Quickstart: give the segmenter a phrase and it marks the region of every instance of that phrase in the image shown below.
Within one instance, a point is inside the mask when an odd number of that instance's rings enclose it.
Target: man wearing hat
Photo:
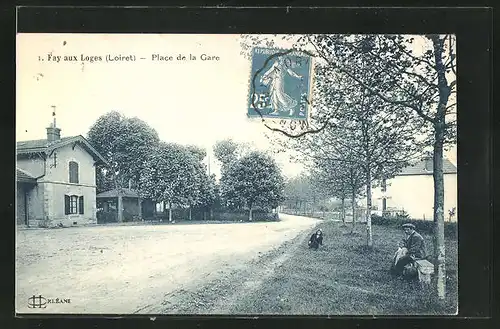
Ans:
[[[422,259],[426,258],[425,244],[425,240],[419,233],[415,231],[415,224],[407,223],[402,225],[405,235],[403,239],[400,244],[400,247],[396,253],[391,269],[391,271],[394,275],[399,276],[404,274],[405,268],[412,264],[416,260]]]

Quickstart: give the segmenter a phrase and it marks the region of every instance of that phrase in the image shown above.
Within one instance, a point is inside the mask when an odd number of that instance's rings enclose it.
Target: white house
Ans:
[[[393,178],[382,183],[380,187],[373,189],[372,198],[372,204],[374,213],[381,213],[385,210],[403,210],[407,212],[411,218],[418,219],[433,220],[434,187],[433,176],[433,164],[432,159],[428,158],[404,169],[397,175]],[[457,167],[446,158],[443,161],[444,185],[444,215],[447,222],[450,218],[449,211],[454,208],[455,214],[451,220],[456,221],[458,217],[457,198]]]
[[[62,225],[66,226],[96,223],[96,182],[95,167],[96,163],[106,163],[104,159],[82,135],[60,138],[60,129],[55,126],[55,120],[47,130],[47,138],[40,140],[17,141],[16,183],[17,196],[16,200],[17,224],[31,226],[48,225],[46,226]]]

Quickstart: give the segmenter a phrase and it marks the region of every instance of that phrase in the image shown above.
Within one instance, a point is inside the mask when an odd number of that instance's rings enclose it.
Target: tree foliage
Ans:
[[[106,168],[100,167],[96,169],[97,181],[97,187],[99,191],[105,190],[114,187],[127,187],[130,179],[138,182],[141,171],[144,166],[144,161],[160,141],[157,132],[145,122],[137,118],[128,118],[116,111],[112,111],[98,118],[96,122],[92,125],[88,133],[88,140],[99,153],[103,155],[110,165]]]
[[[281,170],[273,159],[269,156],[261,152],[254,151],[231,163],[221,177],[221,192],[223,197],[228,203],[234,207],[246,206],[249,210],[249,220],[252,220],[252,210],[256,207],[261,207],[267,209],[272,208],[276,208],[283,199],[284,180],[281,174]]]
[[[227,166],[232,162],[238,159],[240,155],[240,147],[238,143],[231,139],[227,139],[216,142],[213,148],[213,151],[216,158],[221,164],[223,168]]]
[[[284,187],[284,195],[286,199],[293,201],[293,200],[300,201],[309,201],[313,198],[313,194],[316,192],[315,187],[312,183],[311,178],[304,174],[300,175],[292,178],[286,179]]]
[[[203,163],[206,153],[203,149],[195,146],[183,146],[178,144],[161,142],[146,159],[145,165],[140,177],[140,193],[142,197],[149,198],[158,202],[166,202],[169,206],[169,210],[175,205],[182,207],[210,207],[216,201],[216,185],[214,176],[208,176],[206,165]],[[169,218],[171,220],[171,211],[169,211]]]

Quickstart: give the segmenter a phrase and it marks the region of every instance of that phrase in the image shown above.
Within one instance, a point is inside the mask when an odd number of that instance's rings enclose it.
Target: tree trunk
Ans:
[[[434,211],[433,211],[435,227],[434,238],[434,260],[435,270],[437,274],[437,291],[439,299],[445,299],[446,281],[445,251],[444,236],[444,188],[443,165],[443,132],[436,127],[436,140],[434,145],[433,164],[434,194]]]
[[[249,208],[249,221],[252,221],[253,220],[252,216],[253,208],[252,210],[252,205],[250,205]]]
[[[352,214],[352,224],[351,233],[353,233],[355,229],[355,221],[356,223],[355,216],[355,193],[353,192],[351,196],[351,200]]]
[[[210,208],[210,220],[214,219],[213,218],[213,210],[214,209]]]
[[[164,201],[163,200],[161,204],[162,212],[160,219],[160,222],[163,222],[163,218],[166,212],[166,202]]]
[[[144,221],[144,216],[142,214],[142,201],[139,197],[138,200],[138,215],[140,220],[143,221]]]
[[[343,223],[344,226],[345,224],[345,199],[346,198],[342,197],[341,202],[341,219]]]
[[[193,207],[189,206],[189,219],[191,222],[192,218],[192,208]]]
[[[119,222],[123,222],[123,200],[121,195],[118,195],[118,200],[117,204],[118,212],[118,216],[117,221]]]
[[[446,276],[445,255],[444,232],[444,188],[443,165],[443,150],[445,127],[445,123],[446,107],[451,90],[446,80],[444,63],[442,57],[444,40],[437,35],[432,35],[431,39],[433,43],[439,90],[439,101],[434,122],[434,130],[435,138],[434,142],[433,159],[434,198],[434,208],[433,212],[435,225],[434,240],[434,264],[437,275],[436,285],[438,297],[442,302],[445,298],[446,294]]]
[[[207,214],[206,209],[204,209],[203,214],[203,218],[204,222],[206,219],[206,212]]]
[[[172,205],[170,201],[169,204],[169,222],[172,222]]]
[[[366,213],[367,237],[367,243],[368,247],[372,247],[373,245],[372,233],[371,218],[372,199],[371,190],[371,168],[368,168],[367,173],[366,181],[367,205]]]
[[[434,155],[433,160],[434,166],[433,170],[434,186],[434,224],[435,228],[434,235],[434,265],[437,276],[437,291],[439,299],[445,299],[446,283],[446,270],[444,236],[444,190],[443,167],[443,147],[442,143],[438,143],[437,136],[436,137],[436,142],[434,145]],[[440,134],[436,130],[436,135]]]

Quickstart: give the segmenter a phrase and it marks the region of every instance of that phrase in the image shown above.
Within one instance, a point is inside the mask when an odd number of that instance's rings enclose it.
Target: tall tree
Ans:
[[[188,205],[193,192],[196,173],[196,161],[192,154],[183,146],[171,143],[167,143],[161,142],[154,151],[150,153],[145,162],[145,165],[140,176],[139,185],[139,192],[142,197],[151,199],[158,202],[166,202],[169,206],[169,221],[172,221],[172,205]]]
[[[205,175],[203,176],[203,180],[200,186],[201,197],[200,201],[200,205],[203,209],[203,218],[206,219],[206,214],[208,210],[210,215],[210,219],[213,219],[213,209],[215,205],[219,198],[218,186],[216,182],[215,175],[209,175],[211,176]]]
[[[215,200],[215,188],[214,181],[212,181],[213,177],[209,177],[206,166],[203,162],[206,156],[206,151],[199,147],[191,145],[186,146],[186,151],[192,155],[193,159],[193,173],[188,178],[189,183],[185,191],[186,193],[186,199],[189,206],[189,220],[192,220],[192,206],[201,206],[210,207]]]
[[[159,142],[158,133],[145,122],[137,118],[128,118],[116,111],[112,111],[98,118],[96,122],[92,125],[88,133],[88,139],[95,149],[105,157],[109,164],[109,168],[98,167],[96,171],[98,188],[99,192],[113,187],[128,187],[130,179],[138,183],[140,173],[144,166],[144,160],[151,151]]]
[[[214,155],[221,165],[221,178],[220,191],[221,201],[224,206],[232,209],[236,208],[240,208],[244,206],[244,201],[236,195],[233,195],[234,191],[226,184],[222,184],[222,181],[227,180],[228,171],[243,155],[249,152],[248,148],[237,142],[229,138],[223,140],[217,141],[213,148]]]
[[[238,143],[231,139],[227,139],[216,142],[213,148],[214,155],[221,164],[223,168],[227,167],[230,163],[238,159],[240,155],[240,148]]]
[[[272,157],[266,154],[254,151],[231,163],[228,168],[226,173],[221,177],[221,187],[223,195],[230,203],[237,204],[243,204],[249,209],[249,221],[253,221],[252,213],[255,207],[272,208],[276,208],[283,199],[284,180],[281,174],[280,169]]]

